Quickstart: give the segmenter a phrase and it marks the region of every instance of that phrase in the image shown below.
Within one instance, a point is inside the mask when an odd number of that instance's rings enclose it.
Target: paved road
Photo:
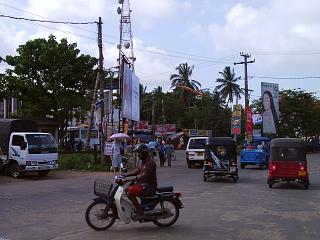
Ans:
[[[21,239],[57,240],[94,239],[127,239],[134,240],[171,239],[180,240],[203,239],[284,240],[319,239],[320,233],[320,154],[308,155],[311,185],[309,190],[305,190],[298,185],[283,185],[269,189],[266,184],[267,171],[254,168],[239,170],[240,176],[240,183],[234,183],[230,180],[203,182],[201,169],[189,169],[185,166],[184,155],[180,152],[172,167],[158,168],[159,185],[173,184],[176,190],[182,192],[182,200],[185,206],[181,213],[180,218],[174,226],[164,229],[156,227],[152,223],[142,224],[137,223],[126,225],[118,222],[109,230],[102,232],[96,232],[87,226],[84,217],[85,210],[93,198],[92,185],[95,178],[100,177],[112,178],[109,173],[92,173],[56,172],[45,178],[31,176],[16,180],[0,176],[0,239],[8,239],[12,240]]]

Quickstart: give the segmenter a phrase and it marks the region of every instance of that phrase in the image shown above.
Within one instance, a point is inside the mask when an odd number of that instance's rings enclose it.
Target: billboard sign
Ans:
[[[279,114],[280,116],[279,109],[279,85],[274,83],[268,83],[262,82],[261,85],[261,92],[263,107],[263,133],[275,134],[278,132],[279,126]]]
[[[139,80],[137,77],[125,63],[124,66],[123,84],[122,109],[122,117],[128,119],[135,121],[139,121],[140,119],[140,115],[139,84]]]
[[[241,133],[241,105],[235,105],[234,110],[232,114],[231,121],[231,134],[234,135],[240,135]]]
[[[252,117],[253,125],[261,125],[262,123],[262,114],[253,114]]]

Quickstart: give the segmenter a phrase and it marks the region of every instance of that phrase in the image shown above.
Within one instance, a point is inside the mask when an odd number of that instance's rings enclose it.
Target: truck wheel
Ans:
[[[20,167],[19,166],[16,162],[12,162],[10,166],[10,175],[15,178],[19,178],[21,175]]]
[[[245,164],[243,163],[240,164],[241,169],[244,169],[245,168]]]
[[[188,168],[191,168],[192,166],[191,162],[188,160],[187,161]]]
[[[50,171],[51,170],[44,170],[42,171],[38,171],[38,175],[42,177],[47,176]]]

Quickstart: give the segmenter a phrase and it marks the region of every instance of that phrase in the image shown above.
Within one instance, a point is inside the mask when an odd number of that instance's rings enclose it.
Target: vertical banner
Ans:
[[[279,130],[279,114],[280,116],[279,109],[279,85],[274,83],[268,83],[262,82],[261,85],[261,93],[263,105],[263,133],[273,134],[277,134]]]
[[[246,118],[245,128],[246,134],[248,140],[252,140],[253,130],[252,113],[252,109],[251,107],[247,107],[245,110]]]
[[[232,114],[231,121],[231,135],[240,135],[241,133],[241,105],[235,105],[234,108],[234,110]]]
[[[132,112],[131,120],[136,121],[140,121],[140,101],[139,84],[139,80],[135,74],[133,72],[132,75],[132,95],[131,93],[132,98],[131,102],[132,106],[132,109],[131,114]]]
[[[121,113],[123,118],[131,119],[132,113],[132,72],[130,68],[129,68],[127,64],[124,64],[123,73],[123,87],[122,102],[122,106]]]
[[[122,117],[128,119],[135,121],[140,121],[140,109],[139,88],[139,80],[135,74],[130,69],[127,64],[124,64],[123,86],[122,107]]]

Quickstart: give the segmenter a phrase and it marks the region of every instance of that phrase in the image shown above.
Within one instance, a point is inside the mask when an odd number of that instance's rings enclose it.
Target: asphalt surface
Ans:
[[[261,170],[254,167],[239,170],[240,179],[238,183],[233,183],[232,179],[221,179],[207,182],[203,182],[201,168],[187,169],[183,152],[178,152],[172,167],[158,168],[159,186],[174,185],[176,191],[182,192],[182,201],[185,207],[180,213],[180,217],[176,224],[168,228],[160,228],[150,223],[133,223],[127,225],[118,221],[108,231],[96,232],[86,224],[84,216],[86,208],[92,201],[93,196],[93,182],[95,178],[113,178],[111,173],[70,172],[54,172],[43,178],[35,176],[27,176],[18,180],[7,177],[0,176],[0,240],[33,239],[45,240],[106,239],[128,239],[132,240],[173,239],[177,240],[202,239],[285,240],[320,239],[320,154],[308,155],[308,167],[310,175],[310,189],[306,190],[298,184],[277,184],[270,190],[266,184],[267,176],[267,170]]]

